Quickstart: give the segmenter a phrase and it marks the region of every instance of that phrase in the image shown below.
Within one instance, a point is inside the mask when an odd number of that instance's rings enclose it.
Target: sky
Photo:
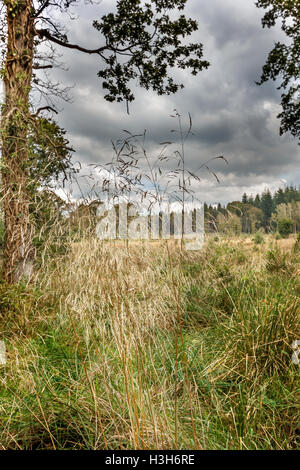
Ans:
[[[193,135],[185,142],[186,167],[192,171],[200,167],[204,162],[222,154],[227,160],[228,164],[221,160],[210,161],[209,167],[218,175],[219,183],[211,173],[203,169],[197,173],[201,180],[197,185],[198,198],[209,203],[225,202],[241,199],[243,193],[254,194],[268,188],[272,191],[287,184],[300,184],[299,147],[296,140],[289,135],[279,136],[279,120],[275,117],[280,111],[280,94],[274,82],[269,82],[259,87],[255,83],[260,77],[261,69],[275,41],[282,39],[280,28],[263,29],[261,25],[263,10],[256,8],[254,0],[189,0],[184,13],[198,21],[199,29],[191,38],[193,42],[198,41],[204,44],[204,58],[211,63],[209,69],[201,72],[195,77],[184,71],[174,70],[174,74],[186,87],[175,95],[160,96],[140,88],[134,88],[136,100],[130,106],[129,116],[124,103],[108,103],[103,98],[104,94],[97,73],[101,66],[97,57],[70,50],[59,50],[67,70],[58,70],[51,72],[53,79],[74,87],[71,91],[72,103],[59,103],[60,112],[57,118],[59,124],[67,130],[67,135],[76,152],[73,161],[80,161],[84,171],[90,171],[88,165],[110,162],[113,154],[111,142],[124,137],[123,128],[137,134],[147,130],[146,147],[154,155],[160,148],[160,142],[174,140],[177,136],[169,130],[176,128],[176,123],[170,116],[175,108],[181,114],[183,126],[188,127],[188,113],[192,116]],[[75,42],[87,47],[93,47],[99,43],[98,33],[92,26],[92,21],[110,10],[115,3],[110,0],[104,0],[97,5],[91,6],[83,4],[76,12],[79,18],[70,24],[70,42]],[[175,143],[170,151],[176,149]]]

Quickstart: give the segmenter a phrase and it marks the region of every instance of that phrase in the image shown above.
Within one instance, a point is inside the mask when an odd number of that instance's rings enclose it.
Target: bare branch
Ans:
[[[43,65],[35,64],[34,66],[33,64],[33,69],[37,70],[46,69],[52,69],[53,67],[53,65]]]
[[[36,113],[31,116],[34,118],[38,117],[39,114],[44,110],[46,110],[54,112],[56,114],[58,114],[57,110],[54,108],[50,106],[43,106],[45,107],[40,107],[36,112]]]
[[[50,1],[48,0],[45,1],[45,2],[35,14],[34,16],[35,18],[39,17],[39,16],[44,10],[46,8],[50,5]]]

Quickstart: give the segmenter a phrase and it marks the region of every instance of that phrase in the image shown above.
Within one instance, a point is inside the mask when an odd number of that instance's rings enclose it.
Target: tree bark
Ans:
[[[28,146],[27,142],[28,130],[28,123],[30,118],[29,107],[29,96],[31,84],[34,48],[34,20],[32,0],[5,0],[7,12],[7,26],[8,30],[6,58],[4,72],[4,104],[2,108],[1,128],[2,152],[2,189],[3,207],[5,222],[5,241],[3,274],[6,281],[10,283],[17,282],[23,278],[31,275],[33,265],[34,251],[32,243],[32,230],[30,222],[29,208],[30,200],[29,195],[28,160]]]

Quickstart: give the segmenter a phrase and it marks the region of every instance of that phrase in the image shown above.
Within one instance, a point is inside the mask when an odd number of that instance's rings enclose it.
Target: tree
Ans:
[[[258,208],[260,208],[261,204],[261,200],[259,194],[256,194],[254,201],[254,206]]]
[[[63,187],[67,180],[71,180],[72,176],[77,172],[72,162],[71,158],[73,150],[70,146],[68,141],[65,137],[66,131],[58,126],[54,120],[40,117],[37,119],[33,120],[28,129],[28,145],[29,151],[28,155],[29,161],[28,187],[30,223],[31,223],[33,236],[33,245],[40,247],[42,243],[48,236],[48,234],[53,225],[64,222],[63,211],[67,209],[68,204],[59,197],[54,191],[58,182],[62,180]]]
[[[248,199],[248,203],[253,206],[254,206],[254,200],[253,195],[250,195]]]
[[[107,14],[93,22],[93,26],[99,33],[99,43],[92,49],[70,42],[67,32],[61,24],[63,17],[80,0],[2,0],[0,9],[2,24],[1,38],[5,49],[5,58],[2,70],[5,98],[2,110],[1,128],[2,146],[2,188],[5,223],[4,276],[8,282],[17,281],[32,271],[34,252],[32,244],[32,227],[30,221],[30,184],[29,131],[30,123],[42,112],[53,110],[53,106],[47,105],[33,110],[30,94],[33,84],[42,89],[45,85],[35,73],[35,70],[47,70],[52,68],[55,62],[52,53],[48,56],[44,55],[45,46],[66,48],[92,55],[101,60],[103,65],[98,74],[106,91],[105,100],[131,102],[134,98],[130,85],[133,80],[138,82],[141,87],[155,90],[159,95],[174,93],[184,86],[170,77],[170,68],[177,67],[190,70],[193,75],[210,65],[203,58],[203,47],[201,43],[189,43],[181,41],[198,29],[197,22],[180,14],[173,18],[175,8],[179,12],[185,9],[186,0],[117,0],[115,11]]]
[[[251,233],[261,228],[263,224],[263,221],[264,215],[262,210],[256,207],[251,206],[253,207],[250,207],[247,213],[247,217],[249,221],[248,224],[249,222],[250,231]]]
[[[264,225],[266,229],[268,225],[274,208],[272,196],[269,190],[267,190],[262,194],[260,208],[261,208],[264,214]]]
[[[217,215],[217,225],[218,231],[222,233],[226,233],[228,235],[240,235],[241,231],[242,231],[242,227],[240,218],[234,213],[229,212],[225,215],[224,215],[220,213]]]
[[[293,231],[296,232],[300,229],[300,202],[298,201],[293,201],[287,204],[283,203],[282,203],[277,206],[272,218],[276,225],[280,225],[278,224],[283,220],[290,220],[292,221]]]
[[[248,197],[246,193],[244,193],[242,197],[242,203],[244,204],[248,203]]]
[[[281,97],[282,112],[277,116],[281,119],[280,134],[290,132],[295,137],[300,137],[300,84],[299,80],[300,76],[300,0],[257,0],[256,5],[267,10],[262,20],[262,25],[269,28],[273,27],[277,22],[281,20],[281,28],[287,38],[287,43],[277,42],[269,54],[266,63],[263,67],[262,75],[259,84],[262,84],[270,79],[275,80],[279,78],[282,80],[278,89],[283,90]]]
[[[29,180],[31,184],[31,192],[33,196],[38,188],[45,189],[51,187],[63,174],[63,183],[71,177],[76,171],[72,163],[71,156],[74,151],[65,135],[66,131],[59,126],[53,119],[47,119],[42,117],[38,117],[29,124],[28,135]]]
[[[51,227],[59,221],[63,220],[62,213],[68,205],[52,191],[56,186],[57,182],[63,177],[62,184],[71,179],[73,174],[77,172],[71,160],[71,153],[73,150],[65,136],[66,131],[58,126],[54,119],[39,118],[34,120],[29,124],[28,133],[28,156],[29,160],[28,191],[30,223],[32,227],[33,245],[40,247],[47,237]],[[0,248],[3,249],[5,231],[4,224],[3,215],[0,208]]]
[[[274,197],[274,201],[276,205],[277,205],[281,204],[285,202],[285,196],[284,192],[282,188],[279,188],[275,193]]]
[[[233,201],[227,205],[227,209],[228,213],[235,214],[240,219],[242,232],[251,233],[262,225],[264,215],[261,209],[254,207],[248,202]]]
[[[286,238],[292,233],[293,229],[293,224],[292,220],[288,219],[282,219],[278,221],[278,231],[280,235],[284,238]]]

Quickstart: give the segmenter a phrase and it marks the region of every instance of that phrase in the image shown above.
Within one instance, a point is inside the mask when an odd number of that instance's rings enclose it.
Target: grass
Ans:
[[[292,341],[300,338],[299,323],[300,301],[300,252],[293,250],[294,240],[276,240],[266,235],[264,244],[255,244],[250,237],[228,239],[221,237],[209,239],[201,252],[181,252],[173,243],[131,243],[127,245],[88,240],[70,244],[68,250],[52,259],[43,261],[34,281],[29,285],[8,286],[0,283],[0,310],[3,339],[7,349],[7,365],[0,367],[0,441],[2,449],[299,449],[299,367],[291,362]]]

